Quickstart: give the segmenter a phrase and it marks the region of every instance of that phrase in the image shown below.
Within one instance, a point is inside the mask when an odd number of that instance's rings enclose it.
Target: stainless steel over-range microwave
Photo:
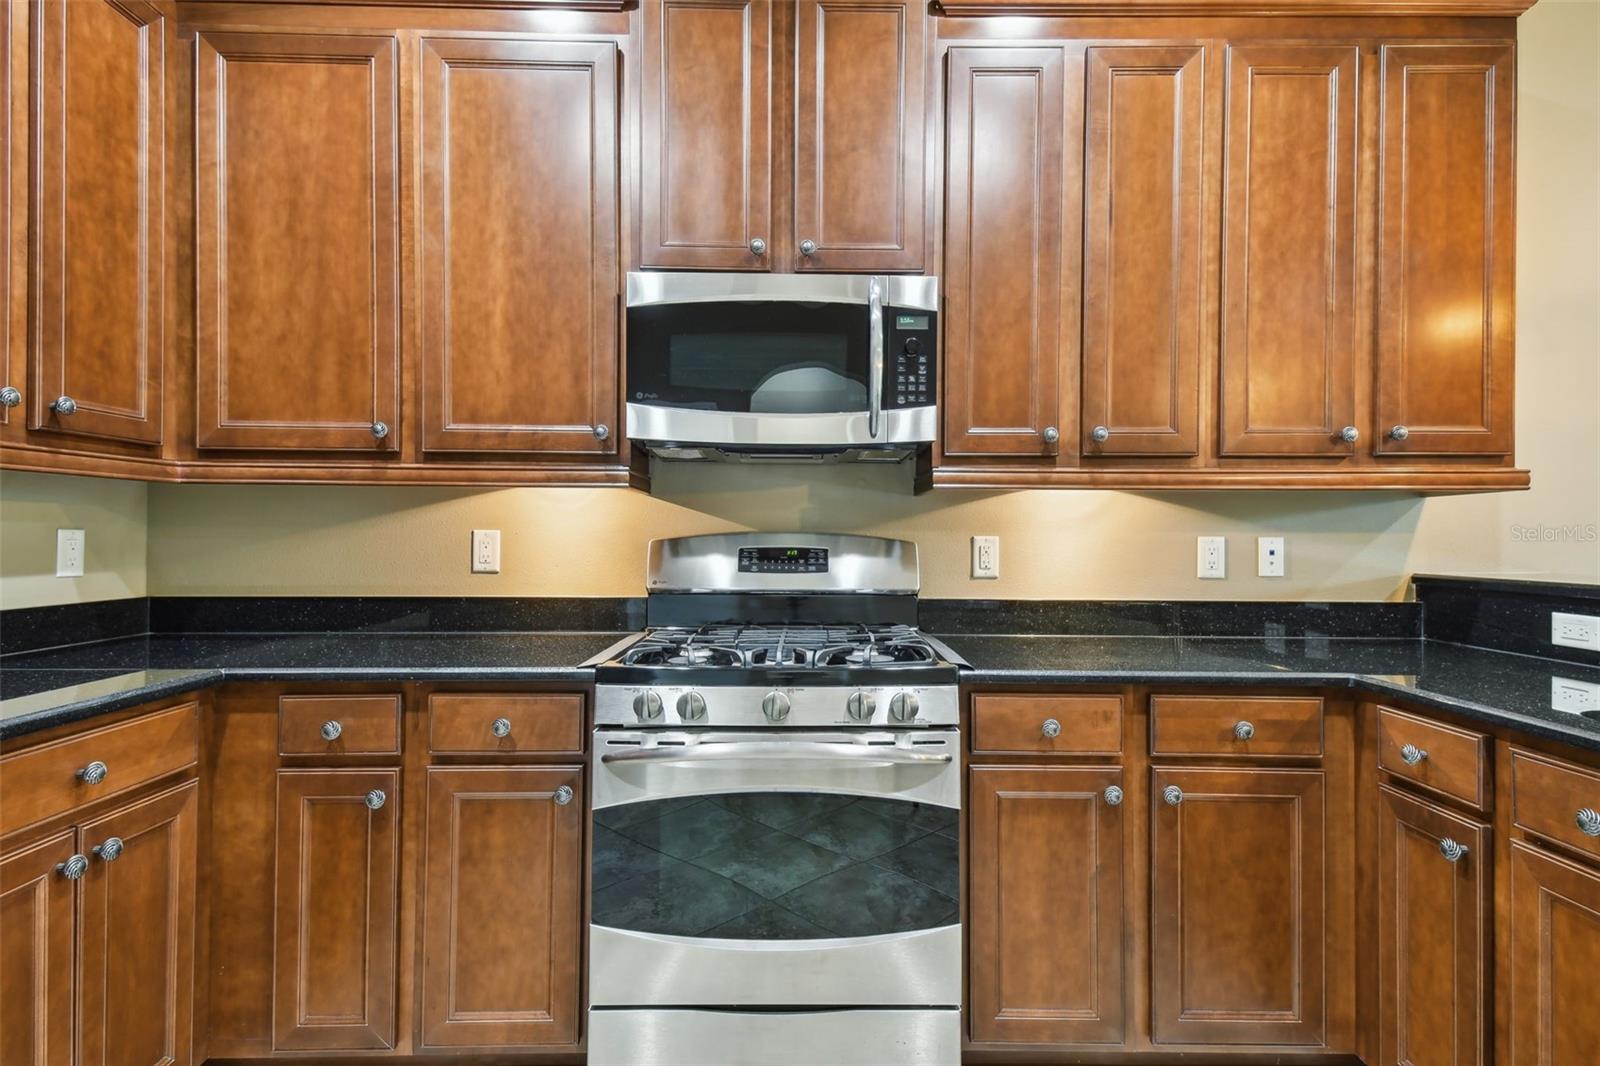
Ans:
[[[633,272],[627,278],[627,426],[629,438],[659,455],[676,458],[796,459],[901,459],[935,438],[936,406],[938,279],[922,276]]]

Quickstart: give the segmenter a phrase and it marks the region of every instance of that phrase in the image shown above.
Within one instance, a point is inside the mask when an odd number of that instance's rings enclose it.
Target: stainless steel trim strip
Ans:
[[[959,697],[956,685],[853,686],[848,684],[797,687],[764,685],[686,685],[673,683],[672,668],[652,668],[660,671],[659,681],[638,685],[600,684],[595,689],[595,725],[600,726],[673,728],[689,725],[699,726],[772,728],[775,724],[766,718],[761,705],[766,694],[781,691],[790,699],[790,711],[779,725],[785,729],[888,728],[923,733],[930,728],[955,726],[959,721]],[[902,692],[914,693],[919,700],[918,719],[904,723],[890,721],[889,708],[893,697]],[[699,693],[706,702],[706,717],[685,723],[676,710],[678,698],[692,691]],[[634,710],[634,698],[646,692],[655,692],[663,703],[661,717],[643,724]],[[855,720],[848,715],[848,699],[856,691],[873,698],[876,705],[871,719]]]
[[[816,1066],[821,1062],[836,1066],[957,1066],[960,1060],[961,1027],[959,1009],[924,1011],[898,1010],[851,1010],[763,1013],[717,1010],[593,1010],[589,1013],[588,1066]]]
[[[869,280],[869,333],[868,434],[873,441],[877,440],[881,421],[884,365],[884,312],[880,279],[872,276]]]
[[[954,756],[948,753],[930,754],[897,747],[874,747],[852,744],[791,741],[778,745],[742,741],[728,742],[706,741],[681,747],[642,748],[603,754],[600,759],[604,763],[650,761],[679,763],[687,766],[712,761],[745,759],[766,760],[814,760],[845,759],[858,762],[877,762],[887,764],[943,764],[952,762]]]
[[[758,449],[834,449],[880,445],[918,444],[934,441],[938,425],[935,404],[881,410],[879,432],[874,434],[869,411],[806,414],[709,411],[630,402],[626,406],[627,436],[636,442]]]
[[[627,308],[667,304],[738,301],[761,301],[868,304],[871,275],[732,273],[692,272],[629,272],[626,281],[626,304]],[[883,295],[890,306],[932,311],[938,311],[938,278],[890,275]]]

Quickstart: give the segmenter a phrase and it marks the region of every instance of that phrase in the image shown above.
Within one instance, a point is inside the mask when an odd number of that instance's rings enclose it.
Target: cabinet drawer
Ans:
[[[1323,700],[1313,697],[1156,696],[1151,699],[1152,753],[1159,755],[1318,756],[1323,752]]]
[[[1513,748],[1511,755],[1512,822],[1525,831],[1571,847],[1594,857],[1600,857],[1600,781],[1600,772],[1559,761],[1537,753]]]
[[[397,694],[328,696],[318,695],[285,695],[279,699],[279,751],[285,755],[367,754],[398,754],[400,750],[400,723],[401,697]]]
[[[1122,750],[1122,698],[1117,695],[1046,695],[1042,694],[1012,695],[985,694],[972,697],[974,751],[1073,754],[1120,754]]]
[[[0,758],[0,835],[108,796],[119,794],[196,763],[198,752],[198,704],[192,702]],[[77,775],[95,763],[103,764],[104,776],[94,785]]]
[[[1486,778],[1487,756],[1487,737],[1482,734],[1449,726],[1380,706],[1378,713],[1379,767],[1394,776],[1485,810],[1489,801]]]
[[[440,753],[582,752],[583,702],[579,694],[534,694],[490,693],[476,694],[436,693],[429,697],[430,751]]]

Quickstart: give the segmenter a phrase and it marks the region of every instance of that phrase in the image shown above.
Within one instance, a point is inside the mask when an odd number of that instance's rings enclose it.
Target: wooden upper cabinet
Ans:
[[[1202,341],[1202,179],[1206,48],[1197,44],[1091,47],[1086,55],[1082,390],[1082,432],[1084,455],[1192,456],[1198,453],[1199,372]]]
[[[798,0],[797,12],[794,246],[796,269],[865,272],[922,270],[925,256],[926,189],[924,120],[927,4],[921,0]]]
[[[582,776],[577,768],[436,768],[429,769],[421,969],[423,1047],[575,1044],[578,1034],[583,913],[581,894],[584,870]]]
[[[162,440],[162,375],[165,349],[166,63],[169,28],[164,10],[143,0],[37,0],[32,7],[37,61],[33,135],[38,154],[35,160],[32,427],[155,445]]]
[[[644,267],[765,270],[772,265],[771,163],[773,0],[644,0],[642,14],[644,51],[641,90],[642,161],[639,259]]]
[[[79,991],[79,1066],[167,1066],[191,1062],[193,1034],[194,946],[196,915],[196,811],[198,783],[192,782],[126,807],[82,827],[81,836],[90,867],[82,880]]]
[[[1221,454],[1228,456],[1349,456],[1358,445],[1344,439],[1345,426],[1356,434],[1354,399],[1357,49],[1351,45],[1263,44],[1229,47],[1227,59],[1220,374]]]
[[[1377,451],[1381,454],[1437,455],[1468,454],[1504,455],[1512,451],[1514,322],[1514,45],[1386,46],[1382,52],[1380,211],[1377,292]]]
[[[387,1049],[394,1047],[396,1031],[396,956],[399,830],[399,770],[279,770],[277,776],[273,1016],[273,1050]]]
[[[1493,835],[1486,825],[1462,817],[1442,807],[1389,788],[1380,788],[1379,873],[1381,1062],[1479,1066],[1489,1058],[1488,944],[1492,915],[1493,881],[1490,875]]]
[[[429,450],[613,453],[617,450],[618,374],[618,52],[614,43],[425,38],[421,43],[420,204],[423,446]]]
[[[208,32],[200,35],[197,81],[197,441],[202,448],[345,449],[381,454],[398,448],[399,355],[396,40],[389,36]]]
[[[23,375],[23,353],[26,343],[26,195],[28,168],[27,4],[11,3],[0,14],[0,389],[7,389],[0,403],[0,428],[24,421],[20,407],[29,386]],[[12,415],[13,406],[18,407],[16,420]]]
[[[1059,442],[1064,165],[1063,120],[1066,58],[1062,47],[959,47],[948,52],[947,151],[945,218],[943,397],[943,453],[957,457],[1053,454]]]
[[[4,1024],[0,1024],[0,1062],[22,1066],[73,1066],[73,996],[75,883],[59,869],[75,854],[76,833],[69,829],[32,846],[0,857],[0,994],[3,998]]]
[[[1324,776],[1319,770],[1157,769],[1153,774],[1151,991],[1152,1031],[1154,1042],[1230,1045],[1322,1045],[1325,1040],[1325,863]]]
[[[1600,972],[1600,873],[1541,852],[1517,840],[1510,844],[1510,943],[1497,945],[1496,951],[1509,953],[1509,988],[1500,988],[1496,995],[1507,1000],[1506,1066],[1570,1066],[1593,1062],[1600,1043],[1600,1013],[1592,1008],[1595,975]]]
[[[1120,768],[1026,768],[974,767],[970,773],[970,967],[972,1040],[985,1042],[1118,1044],[1125,1038],[1124,959],[1123,806],[1107,802],[1107,789],[1121,786]]]

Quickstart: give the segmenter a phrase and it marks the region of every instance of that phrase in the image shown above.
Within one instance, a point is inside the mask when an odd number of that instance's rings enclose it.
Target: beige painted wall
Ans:
[[[1198,493],[1149,495],[1097,492],[936,493],[913,497],[907,471],[866,468],[803,470],[676,466],[658,467],[656,497],[618,490],[152,486],[149,490],[149,586],[155,594],[636,595],[642,591],[644,544],[651,537],[745,528],[855,531],[916,539],[922,547],[926,595],[963,597],[1383,598],[1403,595],[1406,575],[1415,571],[1563,572],[1600,578],[1600,542],[1562,531],[1600,525],[1600,68],[1600,4],[1590,0],[1543,0],[1520,21],[1517,457],[1535,473],[1531,492],[1424,500],[1384,493]],[[489,576],[468,573],[469,535],[473,527],[503,530],[503,573]],[[1196,535],[1229,536],[1229,580],[1203,583],[1194,577]],[[1002,536],[1002,579],[967,579],[968,538],[976,533]],[[1254,577],[1255,535],[1280,533],[1288,538],[1288,577],[1275,580]],[[0,591],[11,592],[10,564]]]
[[[147,487],[144,483],[0,471],[0,606],[6,609],[142,596],[147,590]],[[80,528],[86,531],[85,575],[77,578],[55,578],[56,529]]]

